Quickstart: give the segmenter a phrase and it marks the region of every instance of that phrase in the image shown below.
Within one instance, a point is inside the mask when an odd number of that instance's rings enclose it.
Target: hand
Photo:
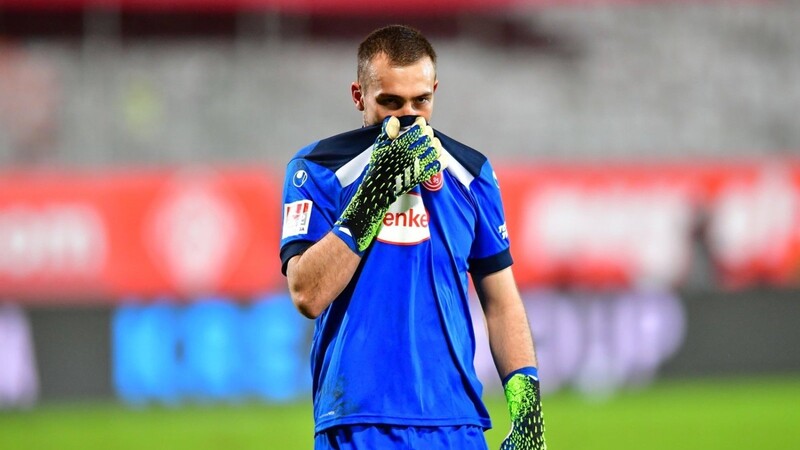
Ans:
[[[542,416],[539,383],[538,379],[532,375],[517,373],[510,378],[505,385],[505,393],[511,418],[511,431],[501,444],[500,450],[546,450],[546,443],[544,437],[544,424]]]
[[[397,118],[389,116],[383,121],[381,131],[374,144],[368,169],[358,189],[336,224],[343,228],[347,228],[356,242],[358,251],[364,251],[374,239],[380,229],[384,217],[390,205],[401,195],[406,193],[444,168],[441,146],[437,138],[433,138],[433,129],[425,123],[424,118],[418,117],[412,126],[404,134],[399,134],[400,125]]]

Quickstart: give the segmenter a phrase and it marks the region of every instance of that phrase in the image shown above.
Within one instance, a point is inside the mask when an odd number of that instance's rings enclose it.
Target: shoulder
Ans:
[[[481,152],[435,129],[435,136],[439,138],[446,152],[450,155],[451,159],[448,169],[456,175],[462,183],[468,186],[475,178],[480,178],[482,173],[488,168],[491,170],[488,158]]]
[[[379,132],[379,126],[371,126],[356,129],[325,138],[310,144],[298,151],[293,157],[289,164],[299,161],[309,162],[335,172],[370,148]]]

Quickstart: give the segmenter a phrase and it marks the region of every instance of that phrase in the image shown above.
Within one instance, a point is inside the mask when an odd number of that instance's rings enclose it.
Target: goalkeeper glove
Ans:
[[[357,251],[362,252],[369,246],[379,232],[383,219],[391,204],[401,195],[406,193],[444,168],[442,159],[441,145],[433,135],[433,129],[425,123],[424,118],[418,117],[411,128],[398,136],[400,126],[399,119],[389,115],[382,123],[381,131],[374,144],[369,166],[363,179],[355,194],[336,223],[339,230],[347,229],[351,237],[355,240]]]
[[[546,445],[544,435],[544,425],[541,408],[540,390],[537,369],[533,367],[527,367],[513,372],[504,382],[504,388],[511,418],[511,431],[501,444],[500,450],[546,450]]]

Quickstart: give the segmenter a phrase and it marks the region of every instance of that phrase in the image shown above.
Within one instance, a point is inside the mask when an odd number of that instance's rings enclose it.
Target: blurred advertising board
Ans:
[[[182,304],[167,298],[145,303],[130,300],[114,310],[112,321],[111,368],[114,391],[119,397],[131,404],[154,402],[174,404],[186,401],[233,401],[252,398],[275,402],[292,400],[310,391],[311,381],[307,353],[313,323],[297,313],[288,295],[284,293],[257,298],[245,305],[222,297],[200,297],[190,304]]]
[[[0,304],[0,361],[5,369],[0,375],[0,409],[28,406],[38,401],[117,397],[129,404],[264,400],[270,402],[290,401],[310,394],[309,348],[314,323],[299,315],[284,291],[255,297],[247,300],[210,296],[195,297],[192,301],[166,297],[144,299],[128,298],[116,305],[101,304],[78,308],[49,305],[27,307]],[[547,394],[569,389],[586,395],[603,397],[630,388],[636,389],[662,377],[779,374],[797,373],[800,368],[800,347],[785,344],[800,341],[800,328],[796,326],[800,311],[796,290],[690,291],[680,293],[643,289],[612,293],[581,292],[550,289],[523,289],[521,293],[536,343],[543,389]],[[503,392],[492,359],[478,300],[473,296],[471,306],[476,341],[475,366],[486,392]]]
[[[296,312],[288,293],[260,297],[245,305],[223,298],[200,298],[190,304],[180,304],[166,298],[153,302],[129,301],[114,310],[112,321],[112,375],[114,392],[130,404],[157,403],[175,404],[190,401],[234,401],[251,398],[273,402],[290,401],[307,394],[311,387],[308,352],[313,325]],[[549,291],[523,291],[523,300],[536,338],[538,358],[543,368],[543,390],[548,394],[568,387],[590,395],[606,395],[629,386],[645,385],[654,379],[662,365],[678,352],[684,341],[686,320],[681,300],[675,295],[665,292],[629,292],[611,295],[570,295]],[[476,336],[475,362],[479,377],[488,391],[501,392],[502,388],[492,358],[477,299],[473,297],[471,305]]]
[[[236,296],[275,289],[280,277],[276,231],[279,226],[279,182],[260,170],[238,169],[221,170],[184,169],[127,172],[111,171],[101,173],[57,172],[13,173],[0,176],[0,295],[28,302],[94,302],[129,296],[196,295],[213,292]]]
[[[713,286],[734,289],[758,286],[797,287],[800,283],[800,162],[722,164],[528,165],[497,167],[518,283],[524,288],[567,287],[617,291],[638,287],[672,288],[686,285],[693,275],[707,269]],[[190,168],[177,170],[110,171],[101,173],[47,172],[0,174],[0,295],[24,302],[107,302],[130,296],[149,298],[165,295],[182,298],[211,294],[245,299],[283,288],[278,252],[281,221],[280,180],[265,170]]]
[[[636,286],[683,287],[697,270],[709,270],[712,285],[728,289],[765,285],[782,287],[800,285],[800,164],[796,160],[731,163],[691,163],[591,165],[532,165],[498,168],[516,264],[515,272],[521,285],[574,286],[596,289],[616,289]]]

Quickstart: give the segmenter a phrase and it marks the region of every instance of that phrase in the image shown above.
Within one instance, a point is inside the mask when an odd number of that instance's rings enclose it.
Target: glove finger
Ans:
[[[415,120],[413,124],[415,126],[419,126],[421,133],[427,135],[432,139],[434,137],[434,133],[432,127],[427,124],[426,120],[422,116],[418,116]]]
[[[434,160],[426,165],[422,177],[424,181],[428,180],[442,170],[442,163],[438,160]]]
[[[402,151],[407,151],[420,145],[421,143],[420,138],[426,136],[422,133],[422,129],[417,125],[413,125],[405,131],[401,131],[399,137],[393,141],[392,140],[391,146],[397,150]]]
[[[442,155],[444,154],[444,150],[440,140],[439,139],[439,138],[434,137],[432,140],[432,145],[436,150],[436,152],[437,158]]]
[[[418,157],[425,155],[432,149],[435,151],[432,146],[432,142],[430,137],[426,134],[422,134],[414,141],[408,146],[408,150],[410,151]]]
[[[423,128],[422,133],[427,136],[431,139],[435,138],[434,137],[434,133],[432,127],[431,127],[427,125]]]
[[[383,127],[383,131],[389,139],[394,140],[399,136],[400,128],[400,123],[398,119],[393,116],[388,116],[384,121]]]
[[[437,160],[439,163],[439,172],[442,171],[448,167],[450,160],[449,154],[445,152],[437,137],[435,140],[435,145],[437,149]]]
[[[449,163],[449,157],[446,153],[442,153],[436,158],[425,164],[424,168],[425,180],[436,174],[441,172],[446,169]]]
[[[424,138],[420,138],[419,146],[414,148],[418,150],[416,155],[418,159],[424,163],[427,163],[438,158],[438,151],[434,145],[429,141],[423,137]]]

